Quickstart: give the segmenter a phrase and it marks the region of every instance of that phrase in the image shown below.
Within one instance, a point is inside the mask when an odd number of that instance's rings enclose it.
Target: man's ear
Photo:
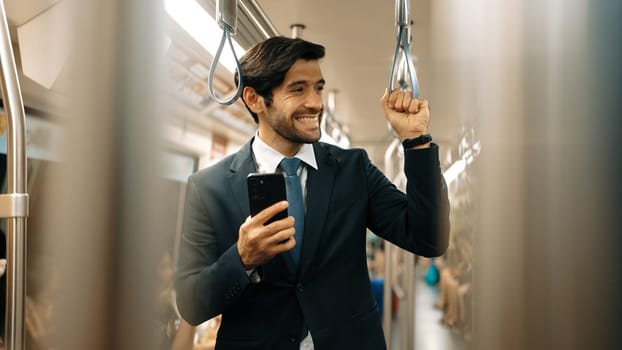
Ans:
[[[251,111],[257,114],[263,111],[265,107],[264,98],[258,94],[254,88],[250,87],[244,87],[243,91],[242,96],[248,107]]]

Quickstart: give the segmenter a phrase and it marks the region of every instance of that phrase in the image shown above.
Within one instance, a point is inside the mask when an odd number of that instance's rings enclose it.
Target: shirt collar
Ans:
[[[260,172],[275,172],[279,164],[284,157],[284,156],[261,140],[257,132],[252,143],[252,149],[257,165],[257,170]],[[306,164],[316,170],[318,169],[317,163],[312,144],[305,143],[294,157],[298,158]]]

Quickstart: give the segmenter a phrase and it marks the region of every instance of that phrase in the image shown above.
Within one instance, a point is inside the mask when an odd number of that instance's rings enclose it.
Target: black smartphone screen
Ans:
[[[249,201],[249,207],[251,216],[254,216],[261,211],[271,205],[280,201],[287,200],[285,183],[285,179],[283,173],[251,173],[247,178],[247,182]],[[274,221],[286,218],[287,216],[287,210],[284,210],[273,217],[266,222],[266,225]]]

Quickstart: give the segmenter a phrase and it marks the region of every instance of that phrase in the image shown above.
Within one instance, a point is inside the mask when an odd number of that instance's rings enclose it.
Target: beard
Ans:
[[[282,112],[270,107],[268,115],[268,120],[271,127],[275,132],[285,139],[295,143],[313,143],[318,141],[321,136],[321,131],[320,126],[324,109],[317,110],[303,109],[295,111],[291,116],[287,116]],[[298,128],[296,118],[298,115],[318,115],[317,129],[311,130],[305,130],[302,128]]]

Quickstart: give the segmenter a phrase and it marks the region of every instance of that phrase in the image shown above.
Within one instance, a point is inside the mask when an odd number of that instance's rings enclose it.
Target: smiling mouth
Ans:
[[[319,117],[317,116],[312,116],[308,117],[297,117],[294,119],[305,122],[314,121],[318,121]]]

